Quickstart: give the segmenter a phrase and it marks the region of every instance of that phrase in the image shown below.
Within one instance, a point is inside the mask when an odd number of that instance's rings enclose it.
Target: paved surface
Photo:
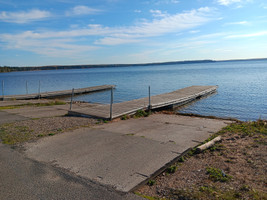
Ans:
[[[64,105],[44,106],[38,106],[40,107],[34,106],[27,106],[15,109],[5,109],[4,112],[9,113],[11,117],[11,115],[15,115],[27,118],[38,118],[49,117],[62,116],[67,114],[70,108],[70,104],[66,104]],[[85,103],[79,105],[74,103],[72,107],[78,109],[78,108],[95,106],[96,105]],[[13,102],[14,105],[19,105],[24,101],[15,101],[18,103]],[[10,102],[10,104],[7,103],[9,102],[5,103],[5,105],[6,106],[10,105],[11,104],[12,106],[12,102]],[[32,103],[38,103],[38,101],[29,101]],[[5,106],[1,104],[1,101],[0,103],[0,107],[1,106]],[[44,102],[46,101],[42,101],[40,102]],[[1,124],[1,120],[0,118],[0,122]]]
[[[159,95],[151,96],[151,109],[162,108],[168,106],[178,105],[182,105],[194,100],[200,97],[205,96],[211,93],[216,91],[217,86],[191,86],[168,93],[161,94]],[[137,111],[141,109],[147,109],[149,105],[149,101],[148,97],[146,98],[136,99],[134,100],[118,103],[113,104],[112,111],[112,118],[117,118],[122,116],[126,114],[133,114]],[[110,117],[110,105],[97,105],[99,106],[84,108],[75,108],[70,111],[69,114],[76,115],[94,116],[109,119]]]
[[[52,167],[46,164],[34,161],[24,157],[19,153],[0,143],[0,199],[13,200],[21,200],[54,199],[61,200],[59,199],[96,200],[132,200],[143,199],[133,194],[122,194],[115,191],[110,188],[107,188],[76,176],[58,168]]]
[[[146,180],[158,170],[175,159],[189,148],[196,146],[200,142],[206,139],[213,133],[226,126],[229,121],[216,120],[173,115],[154,115],[147,118],[133,119],[111,123],[91,128],[85,128],[41,139],[35,143],[28,143],[25,147],[26,149],[25,154],[29,157],[35,160],[53,164],[59,167],[67,169],[78,175],[112,187],[120,191],[127,192],[131,190],[140,183]]]
[[[9,123],[17,121],[27,120],[28,118],[23,116],[17,115],[3,111],[0,111],[0,125],[5,123]]]

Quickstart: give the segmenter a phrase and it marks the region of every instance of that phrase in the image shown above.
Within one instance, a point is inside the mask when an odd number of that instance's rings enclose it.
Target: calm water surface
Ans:
[[[41,92],[71,89],[107,84],[113,84],[117,86],[114,92],[114,102],[120,102],[140,98],[148,96],[148,86],[151,85],[151,94],[154,95],[168,92],[193,85],[219,85],[218,93],[196,102],[180,110],[179,112],[200,114],[203,115],[212,115],[220,117],[232,117],[244,120],[255,120],[261,118],[267,119],[267,60],[263,61],[244,61],[222,62],[199,64],[189,64],[145,66],[105,68],[66,70],[36,71],[4,73],[0,73],[0,81],[4,80],[4,95],[15,94],[26,94],[26,80],[28,83],[28,93],[38,93],[39,79],[41,83]],[[88,95],[76,96],[74,100],[79,100],[91,102],[109,103],[110,93],[109,91]]]

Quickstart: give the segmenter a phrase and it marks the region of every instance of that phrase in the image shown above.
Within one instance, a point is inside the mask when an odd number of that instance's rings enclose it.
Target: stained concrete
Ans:
[[[46,162],[68,170],[78,175],[111,187],[119,191],[126,192],[130,191],[139,184],[148,179],[156,172],[178,157],[186,150],[195,146],[223,127],[230,123],[230,121],[199,118],[171,115],[158,114],[145,118],[127,120],[96,126],[92,128],[84,128],[50,137],[44,138],[34,143],[29,143],[25,145],[25,155],[38,161]]]
[[[3,111],[0,111],[0,125],[5,123],[9,123],[18,121],[27,120],[28,118],[24,116],[14,114]]]

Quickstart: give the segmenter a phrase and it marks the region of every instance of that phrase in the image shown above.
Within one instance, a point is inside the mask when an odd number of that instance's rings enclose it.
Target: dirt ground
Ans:
[[[181,200],[200,199],[267,199],[267,137],[267,127],[266,122],[259,122],[232,124],[221,131],[222,137],[222,141],[218,143],[210,149],[198,154],[193,152],[186,157],[180,159],[176,164],[169,168],[163,173],[154,179],[149,181],[148,184],[138,189],[136,193],[149,199],[177,199]]]
[[[98,123],[103,123],[93,118],[74,117],[68,116],[62,116],[60,117],[53,117],[49,118],[33,119],[4,124],[0,126],[0,140],[7,144],[15,144],[20,143],[25,141],[34,140],[46,136],[51,136],[63,132],[81,127],[86,127],[91,126]]]

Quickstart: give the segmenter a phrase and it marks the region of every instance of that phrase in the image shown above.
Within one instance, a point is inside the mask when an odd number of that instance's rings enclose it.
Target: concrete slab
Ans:
[[[5,123],[9,123],[17,121],[27,120],[29,118],[22,116],[18,115],[9,113],[8,112],[0,111],[0,125]]]
[[[84,128],[78,130],[46,138],[35,143],[30,143],[26,145],[26,155],[31,158],[35,159],[39,161],[50,162],[60,167],[68,169],[76,174],[98,182],[105,185],[109,185],[120,191],[127,192],[146,179],[167,163],[171,161],[186,149],[173,144],[166,144],[140,137],[134,137],[112,132],[104,131],[98,129]]]
[[[7,146],[0,143],[0,200],[29,200],[54,199],[89,200],[142,200],[142,198],[133,194],[122,194],[109,188],[102,186],[89,180],[78,177],[73,174],[61,169],[29,159]]]
[[[207,138],[214,133],[218,132],[221,128],[232,122],[228,120],[209,119],[207,118],[192,117],[177,115],[157,114],[151,116],[147,118],[131,119],[127,120],[122,123],[111,123],[104,126],[99,126],[95,127],[103,130],[125,134],[132,134],[135,136],[140,136],[166,143],[169,142],[173,142],[179,145],[196,145],[202,142]]]
[[[25,145],[25,153],[28,157],[44,162],[48,162],[71,171],[80,176],[85,177],[105,185],[109,185],[119,191],[128,192],[147,179],[156,172],[167,164],[174,160],[189,148],[196,146],[201,141],[207,139],[209,135],[227,125],[228,121],[223,121],[172,115],[153,115],[147,118],[133,119],[96,126],[93,128],[84,128],[50,137],[44,138],[34,143],[29,143]]]

